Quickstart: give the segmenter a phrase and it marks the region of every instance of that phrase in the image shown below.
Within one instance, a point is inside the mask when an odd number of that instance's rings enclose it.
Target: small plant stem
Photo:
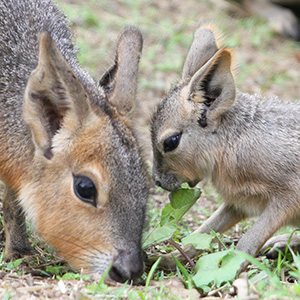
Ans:
[[[196,266],[195,263],[193,261],[186,253],[179,244],[172,239],[168,239],[168,242],[182,254],[188,262],[192,268],[194,271]]]
[[[161,257],[159,257],[157,261],[153,264],[147,277],[145,285],[146,289],[150,284],[150,281],[152,278],[157,267],[158,266],[161,259]]]
[[[223,286],[219,287],[221,288],[213,289],[213,287],[211,291],[207,293],[207,296],[213,296],[217,294],[219,297],[219,292],[228,287],[225,285]]]

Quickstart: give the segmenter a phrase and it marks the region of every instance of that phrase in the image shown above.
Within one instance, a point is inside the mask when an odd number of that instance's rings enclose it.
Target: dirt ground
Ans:
[[[203,22],[212,22],[218,26],[225,45],[235,48],[236,76],[237,87],[246,92],[263,94],[268,97],[276,95],[281,98],[293,101],[300,98],[300,44],[282,37],[272,32],[263,20],[249,17],[241,8],[223,0],[207,0],[203,1],[191,0],[184,1],[178,0],[156,0],[152,1],[140,0],[133,2],[129,0],[120,1],[102,0],[104,1],[62,0],[59,3],[68,16],[75,33],[75,42],[79,49],[79,59],[86,69],[90,71],[97,81],[113,61],[114,43],[122,27],[127,24],[134,25],[140,28],[144,36],[144,48],[140,68],[140,74],[138,96],[140,102],[137,108],[135,125],[146,162],[151,171],[152,160],[149,127],[152,112],[167,90],[180,79],[180,73],[195,29]],[[90,285],[95,281],[71,280],[60,281],[30,271],[20,274],[4,269],[0,274],[0,299],[92,299],[82,292],[85,286]],[[184,219],[190,228],[195,228],[218,206],[219,198],[209,186],[203,186],[204,194],[192,210]],[[150,199],[152,207],[161,208],[168,200],[167,193],[156,189],[152,182]],[[239,236],[242,229],[238,226],[230,233],[232,237]],[[179,293],[182,298],[188,299],[189,295],[185,295],[184,289],[180,288],[174,292]]]

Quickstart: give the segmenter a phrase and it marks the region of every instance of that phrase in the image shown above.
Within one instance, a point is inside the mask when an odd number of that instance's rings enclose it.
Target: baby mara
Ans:
[[[136,28],[130,27],[123,30],[119,37],[117,44],[115,63],[98,84],[79,66],[71,40],[72,35],[65,17],[51,0],[0,0],[0,176],[7,186],[3,209],[6,238],[5,259],[33,253],[27,238],[24,211],[31,220],[38,233],[49,243],[75,268],[87,272],[103,274],[113,260],[112,268],[109,273],[110,278],[121,282],[139,277],[143,271],[141,239],[148,190],[145,173],[136,140],[131,131],[130,114],[135,102],[138,66],[142,48],[142,35]]]
[[[222,233],[246,217],[259,216],[256,222],[239,241],[236,248],[254,256],[274,233],[284,225],[300,226],[300,103],[284,102],[275,97],[267,99],[237,91],[232,70],[232,50],[224,48],[220,48],[212,27],[204,25],[197,30],[185,62],[181,82],[170,90],[158,107],[153,117],[151,128],[154,159],[153,176],[156,184],[170,191],[179,188],[182,182],[188,182],[192,187],[204,179],[209,179],[225,201],[196,232],[208,233],[212,230]],[[198,253],[194,248],[190,247],[187,253],[194,257]],[[170,262],[167,257],[164,264],[168,265]]]

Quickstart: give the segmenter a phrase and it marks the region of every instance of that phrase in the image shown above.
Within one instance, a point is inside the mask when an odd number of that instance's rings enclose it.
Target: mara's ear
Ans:
[[[196,73],[192,78],[188,86],[189,99],[195,102],[202,103],[204,104],[204,110],[199,120],[199,124],[204,127],[206,126],[206,119],[215,120],[222,114],[232,106],[235,100],[236,88],[234,78],[232,72],[232,51],[229,49],[221,49],[201,68]]]
[[[191,78],[219,49],[218,44],[220,39],[215,33],[215,29],[212,25],[206,24],[207,25],[200,26],[194,34],[194,38],[188,53],[184,66],[182,75],[182,79]]]
[[[138,72],[138,66],[142,50],[143,42],[142,34],[136,27],[128,26],[123,29],[118,39],[116,50],[115,63],[103,76],[98,84],[104,88],[109,101],[116,107],[120,114],[124,115],[128,115],[134,106],[136,99],[137,82]]]
[[[36,69],[32,71],[27,83],[24,96],[23,115],[26,122],[30,127],[35,145],[37,149],[41,150],[45,157],[49,159],[53,156],[51,149],[52,145],[52,139],[55,134],[62,126],[67,116],[71,122],[68,122],[68,126],[76,128],[80,122],[90,112],[90,105],[83,87],[62,55],[56,46],[49,33],[43,32],[39,38],[39,50],[38,65]]]

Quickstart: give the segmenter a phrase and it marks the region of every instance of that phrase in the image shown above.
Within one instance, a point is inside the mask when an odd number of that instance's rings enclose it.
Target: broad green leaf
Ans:
[[[162,210],[161,215],[160,225],[163,226],[167,223],[175,220],[174,213],[174,209],[169,202],[168,202]]]
[[[190,189],[182,188],[170,193],[169,197],[170,201],[171,204],[174,209],[180,209],[188,205],[190,207],[195,203],[200,196],[201,194],[201,190],[197,188],[195,189]]]
[[[166,224],[163,226],[155,228],[150,234],[144,242],[143,244],[143,248],[147,248],[149,246],[153,244],[157,244],[158,243],[166,240],[171,238],[176,230],[177,228],[175,222],[171,222],[167,224]]]
[[[167,203],[163,209],[161,214],[161,218],[159,226],[153,230],[143,243],[143,247],[145,248],[152,244],[158,243],[167,240],[171,238],[176,230],[176,224],[180,221],[183,216],[194,204],[201,195],[200,189],[190,189],[184,188],[171,193],[169,197],[171,203]]]
[[[201,190],[199,189],[193,189],[183,188],[171,193],[170,193],[169,197],[170,201],[171,202],[166,204],[162,211],[160,224],[163,225],[170,221],[173,221],[175,218],[175,222],[178,223],[185,213],[193,206],[200,196],[201,194]]]
[[[193,206],[200,196],[201,194],[201,190],[199,189],[180,189],[171,193],[169,196],[170,201],[171,205],[174,209],[173,213],[171,214],[174,216],[176,223],[178,223],[185,213]]]
[[[210,284],[213,283],[218,287],[223,283],[229,281],[233,281],[237,272],[244,261],[244,258],[238,255],[235,255],[233,250],[226,250],[204,256],[199,259],[196,265],[196,273],[193,278],[195,286],[201,288]]]
[[[207,234],[205,234],[193,233],[195,234],[191,234],[184,238],[182,240],[183,245],[185,246],[188,244],[192,244],[196,249],[203,250],[210,249],[210,245],[212,241],[214,238],[215,237]]]

